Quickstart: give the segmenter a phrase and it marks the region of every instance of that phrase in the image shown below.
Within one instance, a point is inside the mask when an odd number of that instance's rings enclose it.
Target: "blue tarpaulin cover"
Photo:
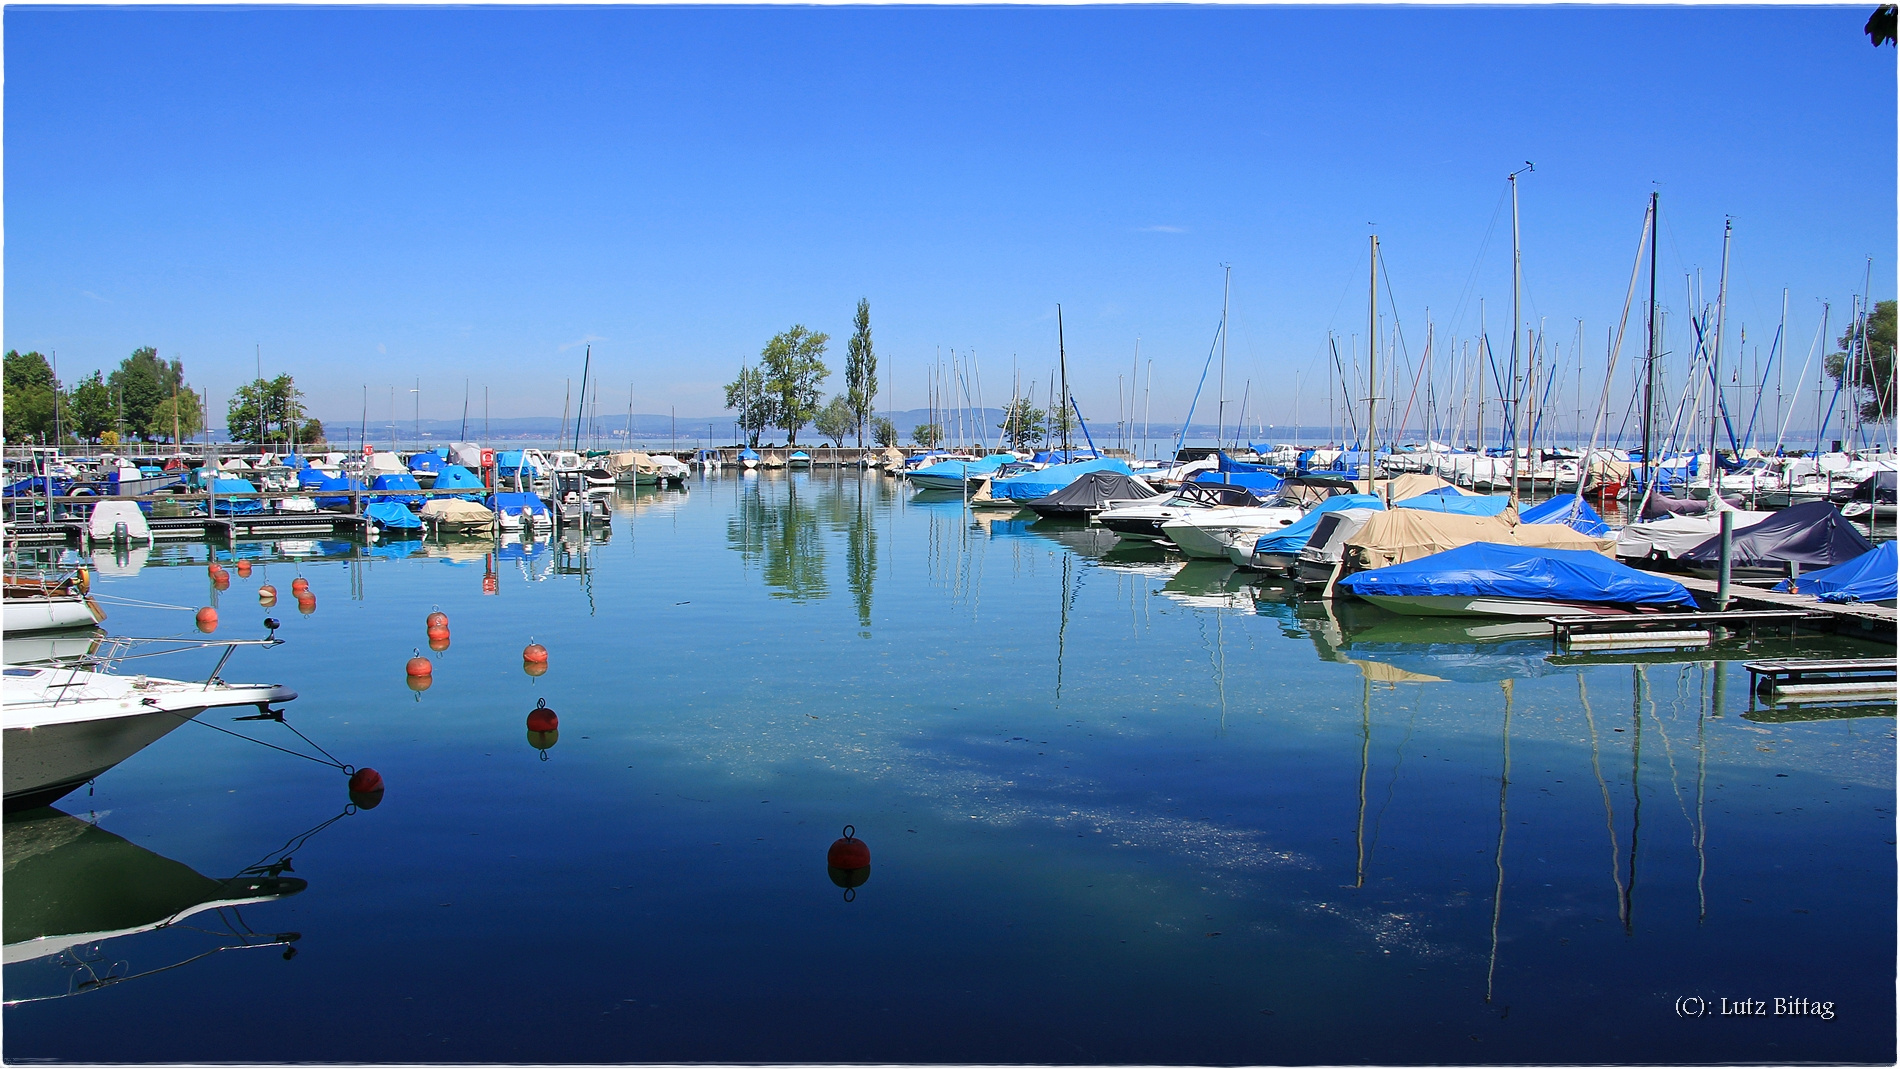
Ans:
[[[406,464],[410,472],[441,472],[445,462],[436,452],[430,451],[418,453],[410,457]]]
[[[469,501],[478,501],[481,493],[486,491],[481,479],[466,468],[458,465],[445,465],[437,475],[433,489],[437,490],[456,489],[467,489],[477,492],[458,496]]]
[[[1269,535],[1263,536],[1257,541],[1254,553],[1271,553],[1296,554],[1308,544],[1323,514],[1344,509],[1357,508],[1384,511],[1386,507],[1377,495],[1342,494],[1328,498],[1320,502],[1298,521]]]
[[[245,515],[263,512],[265,503],[258,498],[228,499],[220,497],[216,500],[214,511],[219,514]],[[227,478],[215,478],[213,482],[213,491],[219,495],[234,493],[256,493],[256,487],[248,480]]]
[[[1070,462],[1074,462],[1096,458],[1100,455],[1092,449],[1072,449],[1066,453],[1060,450],[1050,450],[1038,451],[1033,454],[1033,462],[1041,464],[1052,464]]]
[[[1043,497],[1062,489],[1083,475],[1093,471],[1109,471],[1132,475],[1131,469],[1120,459],[1106,458],[1061,464],[1015,476],[992,480],[990,490],[993,497],[1014,500],[1031,500]]]
[[[307,467],[298,471],[297,480],[299,488],[308,489],[321,487],[330,476],[323,471]]]
[[[1395,508],[1418,510],[1472,516],[1487,517],[1500,515],[1511,505],[1511,497],[1507,494],[1489,495],[1460,495],[1453,493],[1428,492],[1396,503]]]
[[[1359,572],[1339,581],[1339,586],[1356,595],[1384,595],[1397,597],[1472,596],[1628,605],[1697,607],[1692,595],[1680,583],[1662,576],[1635,570],[1589,550],[1567,550],[1476,542],[1400,564]]]
[[[379,502],[367,506],[364,510],[364,516],[376,526],[390,530],[420,530],[423,525],[419,518],[405,506],[391,502]]]
[[[1556,495],[1548,500],[1519,512],[1520,523],[1531,524],[1564,524],[1586,535],[1593,537],[1608,537],[1610,529],[1599,513],[1586,502],[1579,502],[1575,494]],[[1573,507],[1577,513],[1572,517]]]
[[[1283,479],[1276,474],[1264,470],[1242,471],[1213,470],[1196,472],[1191,481],[1199,483],[1237,486],[1248,490],[1263,500],[1271,500],[1283,485]]]
[[[334,476],[324,478],[315,488],[324,491],[340,491],[346,494],[353,490],[359,491],[364,489],[361,481],[352,476]],[[351,505],[351,499],[346,496],[315,497],[315,503],[318,508],[331,508]]]
[[[919,468],[910,473],[913,478],[917,476],[939,476],[960,481],[967,474],[988,474],[1007,464],[1017,462],[1013,454],[995,454],[975,460],[954,460],[942,461]]]
[[[741,461],[746,460],[757,460],[761,459],[760,454],[748,447],[749,448],[742,449],[738,456]]]
[[[378,475],[371,485],[370,489],[379,491],[390,490],[420,490],[419,484],[412,475],[402,473]],[[405,505],[419,505],[423,499],[420,494],[381,494],[372,499],[377,502],[393,502]]]
[[[547,514],[546,505],[538,495],[524,492],[494,493],[488,506],[498,514],[515,514],[528,515]]]
[[[1784,580],[1773,589],[1789,593],[1791,583],[1796,583],[1799,593],[1815,595],[1826,601],[1852,601],[1871,602],[1895,600],[1900,594],[1897,590],[1897,568],[1900,564],[1899,543],[1889,541],[1846,562],[1802,575],[1796,580]]]

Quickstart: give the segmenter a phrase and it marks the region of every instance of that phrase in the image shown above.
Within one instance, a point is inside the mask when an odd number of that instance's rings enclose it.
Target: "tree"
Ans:
[[[1866,22],[1863,32],[1869,37],[1873,46],[1877,48],[1883,44],[1894,45],[1896,41],[1897,23],[1900,23],[1900,8],[1893,4],[1884,4],[1877,7]]]
[[[1838,341],[1842,350],[1826,357],[1826,372],[1845,388],[1870,395],[1870,399],[1861,403],[1859,410],[1863,421],[1878,422],[1891,419],[1895,411],[1894,353],[1896,340],[1896,301],[1877,301],[1872,315],[1850,326]]]
[[[1003,422],[998,425],[1009,448],[1016,450],[1028,449],[1040,443],[1044,438],[1046,414],[1040,409],[1033,406],[1028,398],[1020,398],[1011,402],[1005,410]]]
[[[22,442],[50,439],[55,433],[55,412],[69,420],[64,396],[46,358],[35,350],[24,354],[11,350],[4,355],[4,436],[7,441]]]
[[[842,446],[843,439],[850,435],[857,423],[857,416],[845,396],[835,396],[815,417],[814,426],[818,433],[832,440],[835,447]]]
[[[72,389],[68,403],[74,430],[83,440],[96,441],[102,433],[113,425],[117,415],[112,392],[106,385],[100,372],[95,371]]]
[[[876,445],[887,448],[895,447],[899,441],[899,435],[896,427],[892,420],[884,417],[876,417],[871,424],[873,440]]]
[[[159,359],[155,348],[147,346],[135,349],[105,381],[118,395],[126,431],[148,441],[157,436],[170,433],[170,426],[157,427],[156,414],[159,403],[169,399],[174,389],[183,389],[182,362],[177,360],[167,363]]]
[[[296,389],[291,375],[280,375],[270,381],[259,379],[237,389],[227,407],[227,429],[233,441],[242,441],[260,445],[288,441],[293,426],[301,426],[305,418],[301,392]]]
[[[870,417],[877,392],[876,361],[871,334],[868,299],[861,298],[857,305],[854,333],[848,345],[846,377],[847,387],[845,398],[853,417],[859,446],[863,447],[866,423]]]
[[[203,412],[198,395],[189,388],[181,388],[175,396],[167,396],[159,404],[153,414],[153,434],[174,442],[195,437],[203,428]],[[177,417],[174,421],[174,404]]]
[[[830,373],[822,359],[829,337],[824,332],[811,332],[801,325],[794,325],[790,330],[774,336],[761,352],[764,394],[770,398],[771,423],[788,431],[788,446],[795,446],[798,430],[812,421],[818,413],[822,383]]]
[[[772,422],[772,406],[764,390],[762,374],[758,369],[743,365],[737,378],[726,386],[726,408],[737,411],[737,421],[745,437],[747,445],[756,448],[763,429]]]
[[[1046,437],[1052,443],[1060,443],[1065,434],[1071,434],[1079,428],[1073,409],[1064,407],[1054,409],[1046,413]]]
[[[915,425],[911,433],[913,440],[917,445],[926,449],[934,448],[942,441],[943,433],[941,426],[935,423],[926,423]]]
[[[325,431],[320,420],[313,417],[305,421],[299,430],[296,439],[299,445],[306,445],[325,442]]]

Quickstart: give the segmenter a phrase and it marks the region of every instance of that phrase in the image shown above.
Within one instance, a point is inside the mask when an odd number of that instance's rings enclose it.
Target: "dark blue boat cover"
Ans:
[[[392,502],[380,502],[365,506],[364,516],[370,521],[380,527],[394,530],[421,529],[423,522],[405,506]]]
[[[1872,543],[1829,502],[1812,502],[1787,508],[1757,523],[1732,531],[1732,563],[1753,566],[1795,563],[1819,569],[1847,562],[1873,549]],[[1681,560],[1706,563],[1719,562],[1721,537],[1717,534],[1680,555]]]
[[[467,468],[457,465],[445,465],[439,472],[433,485],[434,490],[467,489],[476,492],[457,496],[467,500],[476,501],[486,489],[481,479]]]
[[[315,488],[322,491],[340,491],[346,494],[352,490],[359,491],[365,489],[360,481],[352,476],[333,476],[324,478]],[[315,504],[320,508],[332,508],[350,505],[351,499],[346,496],[324,496],[315,498]]]
[[[219,498],[214,505],[214,511],[219,514],[244,515],[259,513],[264,511],[264,501],[256,498],[232,499]],[[214,478],[212,486],[216,494],[247,493],[257,493],[256,487],[247,480],[232,478]]]
[[[1789,592],[1793,583],[1800,594],[1818,595],[1823,601],[1844,602],[1860,601],[1865,602],[1891,601],[1900,596],[1896,577],[1900,569],[1900,543],[1888,541],[1861,555],[1843,563],[1802,575],[1797,579],[1785,580],[1775,587],[1776,591]]]
[[[1271,534],[1263,536],[1257,541],[1254,553],[1296,554],[1308,544],[1323,514],[1344,509],[1359,508],[1380,511],[1386,510],[1383,501],[1376,495],[1343,494],[1324,499],[1298,521]]]
[[[1125,475],[1133,473],[1127,464],[1118,459],[1108,458],[1061,464],[1011,477],[991,480],[990,490],[993,497],[1014,500],[1030,500],[1044,497],[1067,486],[1083,475],[1093,471],[1114,471]]]
[[[326,473],[317,469],[306,467],[298,471],[297,478],[299,489],[311,489],[321,487],[329,477]]]
[[[1207,484],[1236,486],[1244,488],[1263,500],[1270,500],[1278,493],[1284,481],[1278,474],[1262,470],[1249,471],[1237,470],[1205,470],[1195,473],[1191,481]]]
[[[413,476],[405,473],[378,475],[371,485],[370,489],[379,491],[392,490],[420,490],[419,484]],[[419,505],[423,499],[420,494],[381,494],[372,499],[378,502],[393,502],[405,505]]]
[[[1697,607],[1692,595],[1680,583],[1662,576],[1633,569],[1588,550],[1567,550],[1476,542],[1400,564],[1359,572],[1339,581],[1339,586],[1356,595],[1421,596],[1474,596],[1627,605]]]
[[[488,504],[498,515],[507,512],[528,515],[544,514],[548,512],[545,504],[537,494],[524,492],[495,493]]]
[[[1432,491],[1395,503],[1394,508],[1417,510],[1480,517],[1500,516],[1511,504],[1511,498],[1509,494],[1487,495],[1460,495],[1455,492],[1449,494]]]
[[[445,464],[444,460],[436,451],[416,453],[408,459],[406,467],[412,472],[440,472]]]
[[[1580,501],[1575,494],[1556,495],[1548,500],[1521,511],[1518,518],[1522,524],[1563,524],[1591,537],[1608,537],[1610,529],[1599,513],[1585,501]]]

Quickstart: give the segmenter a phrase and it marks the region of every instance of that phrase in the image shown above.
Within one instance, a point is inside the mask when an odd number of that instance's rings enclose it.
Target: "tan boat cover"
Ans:
[[[1443,488],[1450,487],[1461,495],[1471,496],[1472,492],[1463,489],[1436,475],[1428,473],[1405,473],[1395,476],[1376,480],[1378,496],[1389,502],[1398,502]],[[1357,493],[1366,494],[1372,493],[1369,480],[1353,480]]]
[[[444,523],[473,525],[489,523],[494,520],[494,512],[479,503],[453,498],[434,498],[425,503],[419,511],[422,517]]]
[[[1589,550],[1613,557],[1615,540],[1592,538],[1561,524],[1515,524],[1513,512],[1490,518],[1402,509],[1373,513],[1362,528],[1346,541],[1344,558],[1353,570],[1365,570],[1409,561],[1475,542],[1484,542],[1564,549]]]

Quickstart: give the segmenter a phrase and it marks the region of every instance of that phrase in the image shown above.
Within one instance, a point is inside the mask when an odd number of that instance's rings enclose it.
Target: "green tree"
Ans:
[[[102,433],[113,425],[118,415],[112,392],[105,383],[100,372],[96,371],[75,385],[68,402],[74,431],[85,441],[97,441]]]
[[[175,397],[167,395],[155,409],[152,420],[154,435],[173,442],[192,438],[204,428],[203,411],[198,395],[189,388],[181,388]],[[174,422],[174,405],[177,418]]]
[[[1896,301],[1876,301],[1873,314],[1850,326],[1838,341],[1842,350],[1826,357],[1827,373],[1845,388],[1869,395],[1859,408],[1861,418],[1869,423],[1892,419],[1895,409],[1894,357],[1896,338]]]
[[[790,330],[774,336],[761,352],[764,393],[770,400],[771,424],[784,428],[788,434],[788,446],[795,446],[798,431],[816,417],[820,404],[822,383],[830,373],[822,359],[829,337],[824,332],[811,332],[801,325],[794,325]]]
[[[912,439],[917,445],[926,449],[935,448],[943,439],[943,431],[940,425],[933,423],[916,424],[911,433]]]
[[[871,334],[868,299],[861,298],[858,303],[854,321],[855,331],[848,345],[845,399],[853,417],[859,447],[864,446],[865,428],[871,414],[878,387],[876,371],[877,365]]]
[[[227,407],[227,429],[232,440],[261,445],[289,441],[292,426],[301,426],[305,418],[301,392],[295,388],[293,378],[288,375],[280,375],[271,380],[256,380],[236,390]]]
[[[757,448],[762,430],[772,422],[772,401],[765,393],[762,373],[758,369],[743,365],[737,378],[726,386],[726,408],[738,412],[737,421],[749,446]]]
[[[1003,422],[998,425],[1009,448],[1017,450],[1028,449],[1040,443],[1044,436],[1046,415],[1041,409],[1034,407],[1028,398],[1020,398],[1011,402],[1005,410]]]
[[[9,443],[49,440],[54,436],[56,411],[64,419],[68,419],[66,400],[46,358],[35,350],[24,354],[12,349],[4,355],[4,436]]]
[[[1057,408],[1045,413],[1046,424],[1045,431],[1047,440],[1053,443],[1059,443],[1065,434],[1071,434],[1079,428],[1073,409],[1067,408]]]
[[[298,432],[296,439],[300,446],[325,443],[325,431],[320,419],[310,418],[304,422]]]
[[[893,421],[885,417],[877,417],[871,422],[872,438],[876,445],[887,448],[895,447],[900,440],[897,429]]]
[[[857,416],[845,396],[835,396],[828,404],[818,412],[814,420],[814,426],[818,433],[833,441],[834,446],[842,446],[843,439],[851,434],[857,423]]]
[[[118,396],[126,431],[148,441],[157,436],[170,433],[169,425],[163,428],[157,427],[156,416],[158,405],[169,398],[175,388],[183,389],[181,361],[165,362],[159,359],[155,348],[147,346],[135,349],[105,381]]]

